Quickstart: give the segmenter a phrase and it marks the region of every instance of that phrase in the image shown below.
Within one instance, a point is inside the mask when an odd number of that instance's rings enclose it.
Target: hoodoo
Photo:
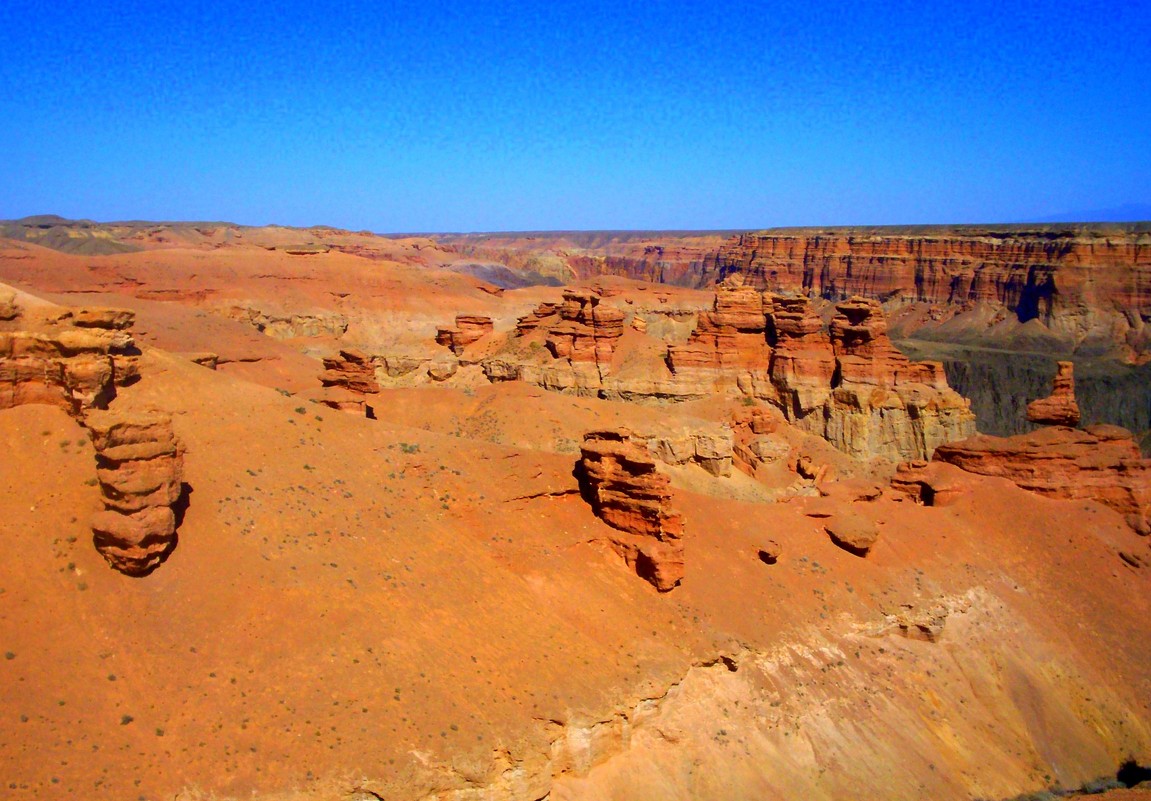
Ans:
[[[1075,394],[1073,370],[1074,366],[1072,362],[1062,361],[1057,364],[1057,373],[1054,379],[1053,392],[1047,397],[1035,400],[1027,405],[1027,419],[1031,422],[1043,425],[1056,425],[1074,427],[1079,425],[1081,417]]]
[[[106,510],[94,516],[92,523],[96,547],[113,568],[131,576],[147,575],[164,561],[176,545],[176,507],[183,493],[183,446],[174,434],[170,416],[162,413],[140,413],[126,414],[114,411],[97,411],[87,415],[85,421],[96,451],[97,474]]]

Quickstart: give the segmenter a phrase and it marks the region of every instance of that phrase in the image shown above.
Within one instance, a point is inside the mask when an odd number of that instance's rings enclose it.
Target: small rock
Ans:
[[[458,368],[458,362],[454,361],[436,361],[429,365],[428,370],[428,374],[431,379],[438,382],[445,381],[454,376]]]
[[[879,534],[877,526],[871,521],[857,514],[846,512],[835,515],[824,524],[826,530],[834,542],[843,549],[860,556],[866,556],[870,549],[876,542]]]
[[[776,563],[783,550],[779,543],[772,538],[762,542],[756,553],[760,560],[769,565]]]

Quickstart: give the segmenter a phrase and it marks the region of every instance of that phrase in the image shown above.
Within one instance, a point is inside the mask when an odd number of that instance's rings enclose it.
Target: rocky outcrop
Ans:
[[[459,355],[470,345],[478,341],[493,331],[493,322],[490,317],[475,315],[457,315],[455,319],[455,327],[442,327],[437,330],[436,343],[450,349],[454,354]]]
[[[941,364],[932,362],[913,363],[892,346],[882,310],[877,301],[854,298],[839,304],[827,332],[806,298],[771,296],[769,330],[774,332],[775,346],[768,372],[751,371],[740,378],[740,388],[748,394],[776,405],[795,426],[828,440],[840,450],[859,459],[887,458],[897,461],[928,458],[938,444],[970,436],[975,430],[975,420],[967,401],[949,388]]]
[[[30,318],[26,316],[15,319],[7,330],[0,330],[0,409],[31,403],[56,405],[76,417],[91,409],[105,408],[115,396],[117,387],[129,384],[138,378],[137,350],[129,331],[135,316],[130,311],[92,308],[64,309],[53,307]]]
[[[632,388],[638,388],[641,395],[649,395],[645,382],[623,382],[610,377],[616,347],[624,332],[625,312],[603,302],[606,289],[597,288],[589,290],[564,290],[561,305],[542,304],[533,312],[520,320],[516,336],[511,338],[506,348],[480,360],[484,374],[491,382],[524,381],[552,391],[578,395],[622,399]]]
[[[624,313],[619,309],[602,304],[602,297],[594,291],[580,290],[566,290],[563,294],[563,302],[559,309],[560,321],[549,329],[546,341],[547,348],[556,359],[567,359],[573,363],[589,363],[597,366],[602,374],[609,370],[615,346],[624,329]]]
[[[311,314],[284,312],[259,308],[249,304],[237,304],[226,310],[227,317],[246,323],[262,333],[276,339],[331,337],[342,337],[348,329],[348,320],[344,315],[334,312],[318,311]]]
[[[545,320],[558,314],[560,303],[542,302],[532,312],[518,319],[516,326],[516,336],[523,336],[538,329]]]
[[[686,344],[669,347],[668,364],[673,372],[679,374],[691,369],[732,370],[766,370],[770,364],[771,352],[766,335],[768,323],[762,293],[750,286],[746,286],[737,278],[717,287],[713,310],[699,314],[697,325]]]
[[[340,349],[337,357],[323,358],[323,364],[325,369],[320,378],[321,384],[325,387],[340,387],[359,394],[377,393],[381,390],[375,375],[375,366],[370,356],[356,348]]]
[[[189,361],[212,370],[216,370],[219,363],[219,354],[212,352],[197,352],[186,355]]]
[[[19,316],[20,312],[19,306],[16,301],[16,296],[14,292],[6,289],[0,288],[0,321],[10,321],[15,319]]]
[[[766,408],[760,407],[738,414],[733,418],[733,462],[744,472],[753,477],[759,477],[762,470],[778,464],[788,459],[792,451],[790,444],[776,434],[783,422],[770,414]]]
[[[941,363],[935,362],[913,363],[895,349],[886,333],[886,323],[879,303],[873,300],[854,298],[837,305],[837,313],[830,324],[830,339],[836,362],[836,374],[833,391],[822,421],[814,420],[818,429],[822,424],[822,435],[844,452],[866,459],[882,456],[899,460],[928,458],[939,445],[971,435],[975,430],[975,421],[968,402],[948,387]]]
[[[671,508],[670,479],[657,471],[654,458],[644,449],[632,442],[629,429],[590,432],[585,436],[577,469],[581,492],[597,516],[621,534],[612,539],[613,547],[639,575],[662,592],[675,588],[684,575],[683,542],[684,527],[682,517]]]
[[[948,506],[953,504],[968,492],[967,485],[963,480],[963,471],[953,465],[939,461],[917,460],[900,464],[897,468],[890,485],[893,491],[906,496],[916,503],[926,506]]]
[[[1094,500],[1112,508],[1124,516],[1130,526],[1141,534],[1151,533],[1151,460],[1142,458],[1137,444],[1128,430],[1106,425],[1095,425],[1083,430],[1054,426],[1007,438],[978,435],[965,440],[940,446],[933,459],[955,465],[968,472],[1005,478],[1025,489],[1048,497],[1078,500]]]
[[[658,461],[673,466],[693,464],[718,477],[731,475],[733,464],[733,432],[730,427],[711,424],[702,424],[697,427],[670,428],[660,427],[658,431],[639,431],[627,429],[628,441],[642,448]]]
[[[1027,405],[1027,418],[1030,422],[1046,425],[1054,425],[1074,427],[1078,426],[1081,418],[1078,404],[1075,396],[1074,377],[1073,373],[1074,367],[1072,362],[1062,361],[1057,363],[1057,373],[1054,379],[1053,391],[1050,396],[1033,401]]]
[[[805,297],[770,296],[770,307],[776,340],[769,376],[774,393],[767,393],[784,411],[789,419],[799,419],[824,406],[829,401],[836,369],[836,359],[822,320]]]
[[[320,376],[322,388],[319,392],[311,393],[311,398],[320,404],[336,410],[345,411],[375,419],[375,406],[381,388],[376,376],[377,360],[357,348],[346,348],[339,351],[337,356],[322,359],[325,369]]]
[[[736,278],[719,287],[711,310],[701,313],[686,344],[667,346],[665,362],[636,369],[637,357],[621,360],[628,367],[611,373],[611,360],[624,327],[624,312],[602,305],[596,292],[568,290],[559,311],[560,322],[549,328],[546,345],[552,360],[540,359],[536,342],[482,360],[484,374],[492,382],[523,380],[550,390],[622,400],[687,400],[738,392],[778,405],[788,419],[806,432],[825,438],[842,451],[860,459],[886,458],[896,461],[928,458],[938,444],[974,434],[974,417],[966,400],[950,389],[939,362],[913,363],[893,347],[879,303],[857,297],[839,305],[829,332],[808,298],[765,295]],[[649,344],[643,346],[650,355],[659,352]],[[644,352],[636,347],[629,354]]]
[[[176,545],[176,508],[183,494],[183,448],[173,431],[171,418],[162,412],[127,414],[115,411],[94,411],[84,418],[96,451],[97,475],[106,509],[93,517],[92,524],[95,546],[114,569],[131,576],[145,576],[165,561]]]

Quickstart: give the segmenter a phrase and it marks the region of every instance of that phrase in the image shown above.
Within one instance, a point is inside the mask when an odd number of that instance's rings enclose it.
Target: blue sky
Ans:
[[[1143,219],[1151,206],[1151,2],[1020,2],[602,2],[282,2],[272,7],[213,2],[4,2],[0,17],[0,219],[42,213],[99,219],[221,219],[250,224],[331,225],[379,231],[746,228],[788,225],[1008,222],[1127,207]]]

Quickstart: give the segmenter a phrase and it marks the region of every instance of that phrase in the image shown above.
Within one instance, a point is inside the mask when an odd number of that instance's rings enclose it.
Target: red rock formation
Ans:
[[[637,280],[684,286],[698,286],[699,276],[715,274],[717,251],[701,240],[699,244],[681,241],[673,241],[629,246],[623,253],[611,253],[601,256],[574,255],[567,258],[568,264],[579,277],[586,278],[601,275],[623,276]]]
[[[1074,427],[1078,426],[1081,418],[1078,404],[1075,395],[1073,371],[1074,366],[1072,362],[1059,361],[1051,396],[1033,401],[1027,405],[1027,419],[1032,422],[1044,425],[1054,425]]]
[[[837,313],[830,323],[830,336],[833,349],[836,355],[842,381],[875,385],[924,384],[939,390],[947,390],[948,386],[942,364],[938,362],[912,362],[895,348],[887,334],[887,324],[881,307],[878,301],[856,297],[836,305]]]
[[[969,472],[1006,478],[1023,488],[1048,497],[1099,501],[1124,515],[1129,525],[1141,534],[1151,533],[1151,460],[1144,459],[1130,432],[1114,426],[1096,425],[1080,430],[1063,427],[1051,427],[1007,438],[980,435],[958,442],[942,445],[936,451],[933,459],[955,465]]]
[[[752,287],[743,285],[741,280],[732,280],[717,287],[713,310],[699,314],[697,325],[686,344],[669,347],[669,365],[674,373],[682,373],[685,369],[750,370],[764,370],[770,365],[771,349],[766,340],[767,322],[762,294]]]
[[[778,401],[790,418],[800,418],[823,406],[829,398],[836,366],[835,357],[821,319],[812,308],[807,298],[801,296],[789,297],[774,295],[770,297],[770,312],[775,338],[775,348],[770,369],[770,380],[776,391]]]
[[[134,343],[128,331],[133,319],[131,311],[104,309],[81,309],[71,310],[55,308],[32,319],[18,318],[19,330],[0,330],[0,409],[31,403],[55,405],[76,416],[91,408],[105,408],[115,395],[117,386],[127,385],[139,376]]]
[[[1028,289],[1039,287],[1058,273],[1097,269],[1126,269],[1133,265],[1146,269],[1151,267],[1151,244],[1133,234],[1067,230],[1031,231],[1021,228],[1013,230],[980,230],[943,232],[932,235],[827,231],[784,235],[768,233],[740,235],[721,248],[715,262],[721,278],[735,271],[744,274],[750,283],[770,290],[813,291],[825,297],[871,296],[903,292],[918,300],[939,303],[995,300],[1010,308],[1027,301]]]
[[[718,288],[714,310],[700,315],[699,322],[687,344],[669,348],[668,362],[680,380],[702,370],[719,375],[708,382],[697,382],[705,390],[722,391],[728,381],[747,394],[770,402],[781,408],[788,419],[806,431],[823,437],[846,453],[865,460],[883,456],[897,461],[928,457],[939,443],[967,437],[975,431],[970,404],[948,387],[941,363],[912,363],[891,344],[881,308],[877,301],[855,298],[839,304],[829,335],[806,297],[769,296],[767,302],[754,290],[735,280]]]
[[[338,356],[322,359],[325,369],[320,378],[323,387],[342,387],[354,393],[364,394],[380,392],[380,388],[375,375],[375,366],[370,356],[355,348],[340,349]]]
[[[884,456],[898,460],[928,458],[938,445],[974,434],[975,421],[969,402],[949,388],[941,364],[934,362],[913,363],[895,349],[887,335],[882,309],[876,300],[853,298],[837,305],[837,313],[830,325],[830,338],[837,365],[837,373],[831,399],[825,410],[822,435],[841,449],[861,458]]]
[[[464,349],[493,331],[493,322],[490,317],[475,315],[457,315],[455,319],[455,328],[445,327],[437,329],[436,343],[449,348],[454,354],[458,355],[462,353]]]
[[[955,502],[968,491],[962,479],[963,472],[953,465],[938,461],[916,460],[900,464],[891,482],[892,489],[909,497],[915,502],[927,506],[948,506]]]
[[[775,347],[767,382],[753,372],[741,386],[748,393],[777,405],[791,422],[806,431],[825,438],[843,452],[865,460],[883,456],[897,461],[927,458],[938,444],[974,434],[974,418],[967,401],[948,387],[942,367],[939,363],[912,363],[891,344],[881,308],[877,301],[855,298],[839,304],[827,334],[807,298],[771,296],[769,329],[774,331]]]
[[[662,592],[670,590],[680,582],[684,573],[682,536],[684,530],[682,517],[671,509],[670,480],[657,471],[653,457],[646,450],[631,442],[631,431],[622,429],[615,431],[598,431],[585,434],[578,470],[582,494],[599,517],[623,534],[613,539],[613,546],[641,576]]]
[[[96,411],[88,414],[84,420],[96,451],[97,473],[106,509],[94,516],[92,523],[95,546],[114,569],[131,576],[147,575],[166,559],[176,545],[176,517],[173,507],[182,499],[183,449],[173,431],[170,417],[160,413],[126,414],[114,411]]]
[[[325,358],[323,362],[325,369],[320,378],[323,389],[313,396],[314,400],[330,408],[345,411],[375,419],[374,402],[380,391],[380,386],[376,378],[376,362],[369,355],[355,348],[340,349],[338,356]]]
[[[542,302],[530,313],[522,317],[517,321],[516,330],[516,336],[522,336],[538,329],[542,322],[548,318],[557,314],[559,310],[560,304],[547,302]]]
[[[624,312],[616,308],[603,305],[599,294],[584,290],[566,290],[563,294],[563,302],[559,309],[560,322],[549,330],[546,343],[549,350],[555,358],[565,358],[573,362],[595,363],[603,372],[610,365],[616,342],[623,333]]]

